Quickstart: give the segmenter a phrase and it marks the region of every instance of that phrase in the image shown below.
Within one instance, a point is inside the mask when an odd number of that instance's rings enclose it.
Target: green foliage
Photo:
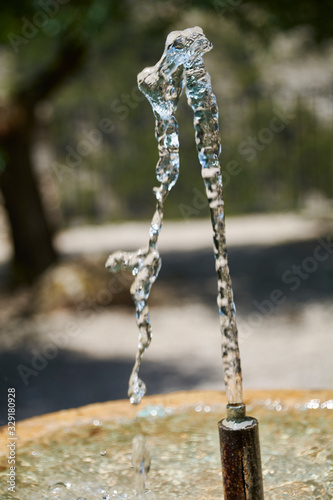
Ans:
[[[261,24],[261,29],[265,29],[270,33],[274,28],[283,31],[292,29],[296,26],[311,26],[315,38],[318,42],[332,38],[333,3],[329,0],[302,0],[302,2],[291,2],[288,0],[262,0],[248,1],[244,0],[244,4],[254,5],[260,8],[268,15]]]
[[[301,4],[264,0],[232,2],[225,0],[160,1],[146,0],[139,2],[99,0],[71,0],[58,5],[58,11],[28,39],[22,31],[26,22],[36,24],[36,15],[48,1],[13,0],[3,4],[0,19],[1,41],[14,59],[11,84],[12,92],[32,80],[39,70],[54,58],[62,39],[79,40],[87,46],[87,60],[81,71],[45,106],[52,121],[43,127],[55,152],[55,160],[67,169],[60,181],[53,170],[53,178],[60,194],[64,216],[67,222],[79,217],[97,221],[126,217],[150,218],[155,202],[151,188],[157,184],[154,170],[157,159],[157,146],[153,135],[154,121],[149,103],[139,98],[136,89],[136,74],[146,66],[155,64],[161,54],[167,32],[172,29],[181,29],[193,22],[201,24],[214,45],[214,50],[206,58],[221,111],[222,165],[224,172],[226,207],[230,213],[296,208],[309,190],[316,189],[328,197],[332,196],[332,123],[326,123],[310,109],[306,98],[294,104],[296,117],[283,131],[274,134],[272,140],[249,161],[247,156],[239,152],[239,145],[269,126],[275,102],[265,94],[256,57],[258,51],[269,50],[268,43],[264,49],[254,34],[266,37],[280,29],[288,30],[300,24],[311,24],[316,40],[323,40],[332,34],[330,28],[333,8],[330,3],[307,0]],[[181,167],[179,180],[165,203],[168,217],[182,217],[181,205],[187,205],[189,214],[200,217],[208,213],[207,207],[197,208],[194,201],[203,188],[195,146],[191,112],[183,99],[178,110],[181,146]],[[111,119],[114,129],[109,133],[104,133],[102,143],[87,155],[81,155],[77,166],[69,165],[66,159],[69,147],[76,151],[86,132],[97,129],[102,119]],[[9,33],[24,37],[28,42],[19,44],[14,52]]]
[[[150,106],[137,90],[136,75],[145,66],[154,64],[160,57],[166,34],[142,34],[136,23],[124,38],[122,30],[100,32],[99,44],[92,48],[91,56],[81,75],[57,97],[53,104],[54,114],[51,134],[54,139],[57,161],[65,165],[68,145],[76,150],[84,132],[97,128],[100,121],[105,118],[112,120],[114,128],[111,134],[104,134],[102,145],[82,159],[80,165],[67,176],[67,187],[60,183],[59,188],[62,195],[65,218],[72,219],[75,214],[101,221],[119,218],[151,218],[155,201],[152,189],[157,183],[155,176],[155,166],[158,158],[156,142],[154,138],[154,120]],[[327,196],[332,196],[331,145],[332,123],[326,123],[309,108],[312,98],[302,98],[291,105],[288,112],[296,116],[279,132],[273,132],[268,144],[259,140],[259,148],[252,160],[239,146],[251,137],[258,137],[263,129],[269,129],[276,107],[282,112],[281,103],[263,92],[256,55],[261,48],[256,39],[249,37],[245,40],[241,31],[234,24],[207,14],[200,14],[200,22],[208,36],[214,43],[214,50],[206,56],[207,66],[211,74],[220,109],[220,120],[223,151],[221,157],[225,189],[226,211],[234,214],[255,211],[296,209],[307,193],[315,189]],[[208,216],[208,208],[204,201],[204,191],[195,147],[192,113],[183,95],[177,114],[180,126],[180,177],[165,203],[168,218]],[[177,28],[189,21],[180,19],[173,27]]]

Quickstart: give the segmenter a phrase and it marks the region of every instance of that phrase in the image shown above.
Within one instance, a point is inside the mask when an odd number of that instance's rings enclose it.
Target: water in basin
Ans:
[[[146,406],[139,410],[136,418],[102,422],[95,420],[88,425],[74,425],[29,443],[19,449],[17,468],[17,491],[14,496],[3,493],[0,500],[17,499],[42,500],[46,499],[83,500],[128,499],[137,498],[135,491],[135,474],[132,464],[132,439],[139,434],[145,435],[151,456],[151,469],[147,478],[147,489],[142,499],[223,499],[217,421],[226,413],[223,405],[211,407],[203,402],[178,410],[172,410],[158,406]],[[330,500],[333,496],[333,445],[331,432],[333,421],[333,400],[323,401],[313,400],[298,407],[288,407],[279,401],[266,400],[249,407],[251,414],[260,420],[260,427],[265,496],[269,500],[298,499]],[[0,491],[6,491],[6,463],[4,458],[1,465]]]

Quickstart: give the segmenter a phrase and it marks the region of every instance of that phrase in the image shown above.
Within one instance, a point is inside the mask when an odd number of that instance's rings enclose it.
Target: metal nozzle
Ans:
[[[230,421],[236,421],[236,422],[245,420],[246,414],[246,407],[244,403],[239,403],[241,404],[229,404],[226,406],[227,410],[227,420]]]
[[[246,408],[244,404],[229,404],[227,407],[227,418],[222,420],[218,424],[219,429],[224,495],[224,500],[264,500],[261,464],[258,421],[251,417],[246,417]]]

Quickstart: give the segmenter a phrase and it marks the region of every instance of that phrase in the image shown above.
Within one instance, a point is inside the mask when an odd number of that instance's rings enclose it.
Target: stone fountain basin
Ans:
[[[134,472],[131,466],[131,441],[137,433],[145,434],[152,457],[152,464],[147,483],[146,499],[171,499],[175,498],[206,499],[223,499],[217,422],[225,416],[226,395],[213,391],[195,391],[145,397],[140,406],[131,406],[127,400],[94,404],[75,409],[65,410],[21,421],[17,426],[16,457],[16,493],[7,492],[8,465],[7,460],[8,431],[6,427],[0,428],[0,499],[40,500],[45,499],[86,500],[115,498],[124,499],[134,498]],[[333,498],[333,391],[305,391],[275,390],[271,391],[246,391],[244,398],[249,414],[259,419],[265,494],[265,499],[314,499],[327,500]]]

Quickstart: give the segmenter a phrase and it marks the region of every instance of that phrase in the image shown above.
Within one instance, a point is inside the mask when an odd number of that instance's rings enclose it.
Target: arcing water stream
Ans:
[[[179,171],[179,147],[178,126],[175,116],[177,105],[184,86],[186,90],[188,101],[194,112],[194,125],[198,155],[209,204],[214,235],[214,248],[216,269],[218,278],[218,302],[222,340],[222,357],[226,390],[229,403],[242,403],[242,380],[234,302],[228,263],[225,234],[224,207],[222,192],[222,177],[219,159],[220,147],[218,120],[218,109],[215,96],[212,91],[210,77],[206,71],[202,56],[213,47],[199,27],[179,31],[169,33],[162,57],[155,66],[143,70],[138,76],[138,86],[150,103],[156,120],[155,135],[158,142],[159,158],[156,168],[156,173],[160,186],[154,189],[156,200],[156,209],[150,227],[148,248],[133,253],[123,252],[114,252],[107,260],[106,267],[114,272],[124,269],[129,269],[135,277],[131,290],[136,309],[136,315],[139,332],[139,340],[135,363],[129,382],[129,396],[132,403],[139,404],[146,390],[145,384],[139,377],[139,369],[143,354],[151,342],[152,332],[147,302],[152,286],[158,275],[161,265],[161,260],[157,247],[158,238],[162,225],[164,200],[177,180]]]

